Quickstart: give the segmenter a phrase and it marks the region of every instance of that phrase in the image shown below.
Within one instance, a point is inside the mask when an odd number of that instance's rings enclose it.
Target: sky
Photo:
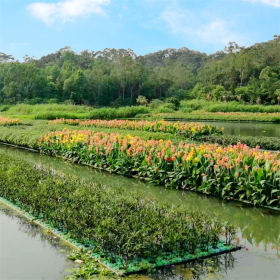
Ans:
[[[91,51],[98,51],[107,48],[130,48],[138,55],[143,55],[165,49],[185,47],[210,54],[223,49],[229,42],[234,41],[240,45],[248,47],[256,43],[271,40],[274,35],[280,35],[280,0],[35,0],[0,0],[0,52],[13,55],[17,59],[22,61],[24,55],[40,57],[56,51],[66,46],[70,46],[77,53],[87,49]]]

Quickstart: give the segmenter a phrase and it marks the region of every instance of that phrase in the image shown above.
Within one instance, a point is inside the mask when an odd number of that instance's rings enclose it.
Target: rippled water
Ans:
[[[276,137],[280,138],[280,124],[266,123],[253,123],[255,122],[249,123],[227,122],[223,122],[215,121],[211,122],[203,121],[197,121],[199,122],[220,127],[224,127],[224,133],[230,135],[252,136],[259,136]],[[190,121],[185,121],[188,122]]]
[[[272,280],[280,279],[280,213],[276,212],[272,212],[261,208],[257,208],[239,203],[225,202],[220,199],[214,197],[210,197],[192,192],[168,189],[162,187],[149,185],[138,180],[133,179],[98,171],[88,167],[73,165],[57,159],[22,150],[0,146],[1,150],[12,156],[19,156],[35,164],[40,164],[51,167],[51,168],[78,176],[82,178],[113,187],[123,186],[127,191],[143,191],[148,196],[174,204],[187,204],[192,210],[204,211],[210,215],[217,216],[218,219],[228,221],[236,226],[238,233],[235,242],[245,247],[242,250],[237,252],[222,255],[197,262],[163,269],[151,274],[142,277],[139,279],[241,279],[265,279]],[[45,249],[39,246],[34,246],[34,251],[42,251],[37,254],[45,254]],[[58,279],[61,275],[59,269],[53,269],[54,273],[57,273],[54,279]],[[10,264],[6,264],[12,266],[13,259],[10,259]],[[5,242],[2,235],[1,242]],[[27,256],[33,253],[28,251]],[[10,231],[18,231],[11,228]],[[4,255],[1,249],[2,259]],[[248,250],[244,250],[246,246]]]

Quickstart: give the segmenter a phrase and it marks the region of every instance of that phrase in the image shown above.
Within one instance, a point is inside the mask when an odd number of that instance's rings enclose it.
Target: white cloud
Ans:
[[[243,1],[248,1],[254,3],[260,3],[275,7],[279,8],[280,6],[280,0],[245,0]]]
[[[240,44],[244,44],[245,42],[243,35],[232,31],[232,28],[234,28],[234,24],[223,19],[215,18],[212,17],[207,14],[196,14],[188,10],[180,9],[176,6],[176,8],[168,7],[161,13],[159,18],[165,22],[168,28],[173,34],[182,38],[187,38],[198,43],[212,44],[218,46],[223,44],[224,45],[231,41],[235,41]]]
[[[243,40],[241,35],[230,31],[225,20],[221,19],[218,19],[214,21],[201,26],[201,27],[196,30],[195,29],[195,34],[201,38],[204,41],[211,44],[220,43],[227,44],[231,41],[235,41],[241,44]]]
[[[80,16],[84,16],[92,13],[102,15],[106,15],[105,11],[103,10],[102,5],[106,5],[110,4],[110,0],[69,0],[62,2],[54,3],[50,3],[38,2],[30,4],[26,9],[30,10],[33,16],[41,20],[47,24],[52,24],[56,19],[61,19],[64,21],[71,20],[75,17]]]
[[[122,19],[123,17],[123,15],[122,14],[118,14],[119,18]]]

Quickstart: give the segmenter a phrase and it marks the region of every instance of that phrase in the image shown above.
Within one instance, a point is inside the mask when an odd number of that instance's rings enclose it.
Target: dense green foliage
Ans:
[[[65,174],[54,173],[53,170],[35,166],[16,157],[12,158],[1,152],[0,171],[0,196],[7,199],[36,217],[41,219],[56,228],[67,233],[69,238],[73,238],[85,244],[94,246],[94,250],[100,253],[112,263],[120,259],[125,269],[134,258],[148,258],[153,262],[165,252],[195,253],[197,249],[207,250],[208,246],[216,246],[220,239],[220,235],[225,227],[226,241],[230,243],[234,231],[232,227],[223,224],[208,217],[204,213],[193,212],[182,206],[170,206],[136,193],[126,194],[120,189],[113,190],[107,187],[86,182]]]
[[[114,106],[139,104],[146,105],[148,100],[174,98],[178,100],[194,98],[219,101],[232,101],[245,102],[253,104],[280,104],[280,36],[275,36],[273,40],[246,48],[240,47],[232,41],[225,50],[209,55],[185,48],[177,49],[168,49],[143,56],[137,56],[131,49],[125,50],[107,49],[97,52],[84,51],[79,54],[75,53],[68,47],[63,48],[56,52],[38,59],[26,57],[24,63],[14,62],[11,56],[3,55],[9,58],[0,62],[0,103],[13,104],[21,102],[33,104],[62,102],[100,106]],[[175,108],[160,108],[159,112],[176,109],[176,103],[172,99],[167,102],[173,104]]]

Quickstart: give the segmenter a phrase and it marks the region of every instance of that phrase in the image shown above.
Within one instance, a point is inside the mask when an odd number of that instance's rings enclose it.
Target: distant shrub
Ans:
[[[156,109],[156,112],[159,113],[171,113],[175,111],[176,109],[175,105],[172,103],[165,103],[163,104]]]
[[[50,113],[46,113],[38,114],[34,115],[34,119],[40,120],[52,120],[62,118],[69,119],[73,119],[86,118],[86,115],[83,114],[82,116],[77,114],[72,113],[60,112],[48,112]]]
[[[6,111],[10,109],[10,105],[3,105],[1,106],[0,107],[0,112],[2,112]]]
[[[151,100],[151,101],[148,106],[152,109],[155,109],[162,105],[164,102],[162,100],[158,99],[155,99]]]
[[[188,107],[180,107],[179,112],[188,113],[192,112],[194,110]]]
[[[175,108],[175,110],[179,110],[178,109],[180,105],[180,101],[175,97],[171,97],[167,99],[167,103],[171,103],[174,104]]]
[[[148,105],[148,101],[146,97],[141,95],[140,94],[136,100],[139,105],[143,106],[147,106]]]
[[[49,104],[54,104],[58,103],[58,99],[56,98],[53,98],[46,100],[46,103]]]

